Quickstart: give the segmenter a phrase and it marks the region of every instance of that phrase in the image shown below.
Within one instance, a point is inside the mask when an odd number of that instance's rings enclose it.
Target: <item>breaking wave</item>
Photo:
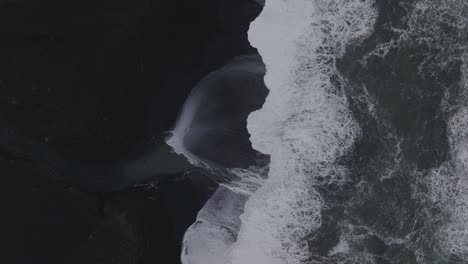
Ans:
[[[345,84],[336,68],[336,61],[345,51],[346,46],[367,36],[371,31],[376,15],[372,1],[291,1],[269,0],[260,16],[253,22],[249,31],[249,40],[259,51],[265,63],[267,70],[265,82],[270,92],[262,109],[249,115],[248,126],[254,148],[271,156],[268,179],[249,199],[240,218],[242,223],[238,238],[232,250],[230,263],[258,263],[262,264],[301,263],[308,260],[309,252],[306,237],[321,225],[322,197],[315,187],[319,181],[342,181],[344,168],[337,165],[337,160],[351,148],[355,139],[359,136],[360,130],[349,109],[344,89]]]

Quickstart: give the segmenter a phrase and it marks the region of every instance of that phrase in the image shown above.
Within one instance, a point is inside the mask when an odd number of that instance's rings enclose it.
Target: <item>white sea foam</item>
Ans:
[[[232,245],[236,240],[240,224],[239,216],[242,212],[245,201],[248,196],[236,193],[225,186],[221,186],[209,200],[198,214],[197,220],[187,231],[184,236],[181,258],[183,264],[222,264],[227,263],[228,258]]]
[[[265,264],[300,263],[308,258],[308,251],[305,237],[321,225],[321,217],[322,199],[314,187],[316,179],[320,177],[332,177],[336,160],[350,148],[359,133],[359,129],[349,110],[341,79],[335,66],[335,60],[344,53],[346,45],[351,41],[366,36],[370,31],[376,16],[372,1],[350,0],[345,1],[303,0],[267,0],[264,10],[251,26],[248,37],[253,46],[257,47],[267,67],[265,81],[270,93],[262,109],[249,115],[248,126],[254,148],[271,155],[269,178],[247,201],[241,219],[242,223],[237,241],[232,250],[230,263],[239,264],[252,263]]]

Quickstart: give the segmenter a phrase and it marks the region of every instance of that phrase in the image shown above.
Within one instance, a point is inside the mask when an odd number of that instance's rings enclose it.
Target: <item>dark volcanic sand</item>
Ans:
[[[136,179],[128,179],[122,171],[127,164],[147,156],[155,149],[162,149],[164,132],[170,130],[188,93],[200,79],[237,55],[255,52],[248,44],[246,32],[249,24],[262,8],[251,0],[165,1],[124,1],[120,0],[86,1],[23,1],[0,1],[0,137],[0,163],[2,210],[6,223],[2,225],[1,243],[5,253],[0,254],[0,262],[9,264],[96,263],[179,263],[180,245],[183,234],[216,185],[196,171],[182,177],[180,173],[190,167],[182,160],[167,154],[161,161],[161,166],[174,162],[175,172],[169,175],[159,175],[146,179],[140,177],[160,173],[158,166],[152,167]],[[141,181],[144,185],[133,185]]]

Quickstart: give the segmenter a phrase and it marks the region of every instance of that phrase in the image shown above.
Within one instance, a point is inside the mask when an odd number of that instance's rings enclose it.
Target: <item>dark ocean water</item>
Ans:
[[[327,256],[340,239],[348,241],[350,255],[332,257],[326,262],[335,263],[418,263],[467,263],[468,243],[466,217],[466,178],[468,174],[464,170],[457,175],[439,168],[452,161],[463,167],[464,158],[456,158],[456,147],[465,148],[464,139],[456,140],[466,129],[463,123],[467,116],[460,117],[451,128],[454,114],[466,105],[465,76],[468,7],[465,1],[377,1],[378,16],[373,33],[362,44],[350,47],[347,52],[337,63],[340,72],[347,80],[346,90],[353,113],[362,129],[362,133],[353,150],[340,161],[348,168],[348,181],[341,186],[325,185],[320,188],[327,204],[321,229],[311,241],[311,250],[318,259]]]
[[[359,45],[351,45],[344,56],[335,63],[346,80],[345,90],[353,113],[363,132],[351,151],[338,161],[347,168],[347,179],[345,183],[335,184],[325,181],[319,188],[325,202],[321,227],[308,239],[311,259],[321,263],[467,263],[468,243],[466,217],[466,185],[467,171],[452,173],[446,167],[456,155],[454,148],[464,148],[464,139],[453,140],[466,130],[463,123],[467,116],[460,117],[452,128],[448,126],[456,112],[466,106],[465,66],[468,5],[463,1],[376,1],[378,16],[373,33]],[[345,253],[330,254],[337,245],[346,246]],[[463,166],[464,158],[458,158],[456,167]]]

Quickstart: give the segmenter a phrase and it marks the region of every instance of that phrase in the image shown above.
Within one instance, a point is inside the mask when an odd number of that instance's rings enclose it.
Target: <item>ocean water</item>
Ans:
[[[365,263],[468,263],[468,79],[468,52],[468,2],[459,0],[394,0],[266,0],[262,14],[252,23],[248,33],[251,44],[257,48],[261,57],[248,57],[250,64],[242,58],[227,64],[222,72],[234,66],[256,80],[264,74],[264,83],[270,92],[261,108],[249,114],[246,125],[253,148],[266,155],[248,155],[242,150],[226,158],[235,160],[248,156],[246,166],[224,165],[202,153],[223,153],[222,147],[196,148],[197,143],[208,147],[201,132],[187,137],[193,127],[198,131],[212,122],[194,117],[203,106],[200,102],[207,95],[197,91],[188,101],[168,142],[178,153],[186,155],[191,162],[211,172],[220,183],[220,188],[200,212],[196,222],[186,233],[181,258],[184,264],[228,264]],[[256,88],[263,84],[249,82]],[[189,147],[202,150],[194,153]],[[267,71],[262,72],[262,61]]]

